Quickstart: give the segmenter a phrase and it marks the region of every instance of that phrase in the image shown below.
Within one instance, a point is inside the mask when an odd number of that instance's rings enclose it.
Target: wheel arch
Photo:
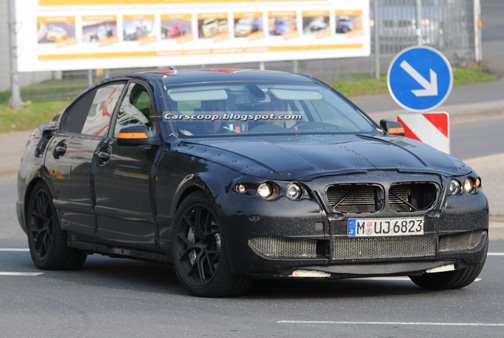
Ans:
[[[46,186],[49,190],[51,194],[51,197],[54,198],[54,192],[50,184],[44,179],[42,175],[38,175],[34,177],[33,177],[31,181],[27,184],[24,195],[23,200],[23,212],[24,222],[26,223],[27,210],[29,202],[29,199],[31,195],[33,190],[37,184],[42,183],[46,185]],[[25,228],[26,230],[26,224],[24,224]]]
[[[177,188],[175,193],[175,197],[172,204],[171,211],[171,215],[174,216],[178,208],[185,199],[190,195],[195,192],[202,192],[210,201],[214,201],[215,196],[209,186],[201,176],[196,174],[192,174],[187,176],[182,180]]]

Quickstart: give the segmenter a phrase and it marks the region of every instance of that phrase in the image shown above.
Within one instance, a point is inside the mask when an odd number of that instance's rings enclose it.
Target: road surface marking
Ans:
[[[504,256],[504,253],[500,252],[497,252],[493,253],[488,253],[488,256]]]
[[[359,278],[363,280],[384,281],[410,281],[410,278],[408,277],[370,277],[366,278]],[[478,282],[482,280],[481,278],[477,278],[476,277],[475,282]]]
[[[281,320],[276,323],[283,324],[323,324],[346,325],[368,325],[391,326],[403,325],[406,326],[454,326],[477,327],[504,327],[504,323],[454,323],[446,322],[448,323],[436,322],[370,322],[362,321],[364,322],[348,321],[311,321]]]
[[[43,274],[43,272],[4,272],[0,271],[0,276],[24,276],[29,277],[38,276]]]
[[[0,252],[29,252],[29,249],[27,248],[0,248]]]

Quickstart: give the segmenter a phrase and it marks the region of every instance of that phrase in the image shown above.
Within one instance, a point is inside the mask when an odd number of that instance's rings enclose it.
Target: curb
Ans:
[[[476,103],[455,105],[443,106],[439,107],[434,111],[439,112],[445,111],[449,114],[451,122],[468,122],[478,120],[484,120],[504,118],[504,100],[500,100],[498,101],[492,101],[484,103]],[[405,114],[405,110],[396,109],[391,111],[371,112],[366,113],[373,119],[395,119],[398,114]]]

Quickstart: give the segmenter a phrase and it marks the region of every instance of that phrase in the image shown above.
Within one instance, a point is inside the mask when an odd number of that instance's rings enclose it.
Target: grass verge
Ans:
[[[0,103],[0,133],[13,131],[32,130],[41,124],[48,123],[56,113],[57,113],[68,104],[68,101],[55,101],[33,102],[18,110],[13,110],[8,107],[7,100],[2,100]]]
[[[337,82],[333,83],[333,87],[345,96],[356,97],[354,96],[372,95],[385,94],[388,92],[386,75],[384,73],[379,80],[366,74],[364,75],[361,74],[356,76],[356,80]],[[475,66],[464,68],[453,68],[454,85],[459,85],[492,81],[496,80],[496,77],[486,72],[482,68]]]

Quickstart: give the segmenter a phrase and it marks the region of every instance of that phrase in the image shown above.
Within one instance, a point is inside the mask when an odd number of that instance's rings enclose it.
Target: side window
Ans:
[[[77,99],[65,112],[62,118],[61,125],[61,130],[64,131],[74,133],[79,133],[81,132],[88,113],[93,101],[97,90],[91,90]]]
[[[87,135],[98,136],[102,137],[107,134],[110,121],[116,105],[124,88],[124,84],[114,84],[101,87],[97,89],[93,101],[89,110],[83,127],[81,133]]]
[[[152,102],[149,94],[146,88],[139,84],[131,83],[128,88],[127,94],[121,104],[114,132],[114,136],[117,136],[122,128],[133,125],[143,124],[148,127],[149,136],[154,135],[153,126],[150,118],[152,111]]]

